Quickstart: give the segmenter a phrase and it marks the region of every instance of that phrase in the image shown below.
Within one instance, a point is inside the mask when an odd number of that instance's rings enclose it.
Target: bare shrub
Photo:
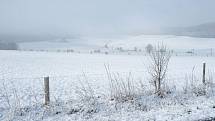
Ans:
[[[98,96],[96,96],[95,92],[91,85],[89,84],[88,79],[84,73],[83,76],[84,78],[79,80],[79,86],[78,84],[75,88],[75,92],[78,97],[78,103],[73,106],[71,110],[71,113],[78,112],[83,112],[88,114],[95,113],[99,110]]]
[[[11,86],[13,87],[8,87],[7,85],[9,84],[5,84],[3,81],[2,86],[3,89],[1,93],[2,96],[5,100],[8,106],[8,111],[3,117],[4,120],[7,121],[13,120],[15,117],[15,116],[19,115],[20,117],[20,111],[21,113],[22,106],[20,102],[21,99],[19,95],[18,96],[18,92],[14,85]],[[5,101],[1,102],[4,103],[4,102]]]
[[[167,49],[165,45],[161,44],[162,45],[158,44],[157,46],[154,46],[152,52],[150,54],[151,64],[149,69],[149,73],[151,76],[151,81],[150,81],[153,85],[155,89],[155,93],[159,95],[157,96],[161,96],[163,91],[162,86],[164,79],[165,79],[168,67],[168,64],[171,57],[171,52]]]
[[[194,82],[195,82],[199,81],[197,77],[196,77],[194,73],[195,73],[195,65],[192,69],[192,72],[191,73],[186,75],[185,78],[186,83],[185,81],[185,87],[183,87],[183,90],[184,94],[193,93],[193,91],[192,90],[195,85],[194,86]]]
[[[1,94],[3,98],[4,98],[7,103],[8,107],[11,108],[11,104],[10,97],[8,93],[6,85],[3,83],[2,84],[2,89],[4,90],[1,90]]]
[[[87,78],[85,74],[84,77],[86,79],[82,80],[79,80],[79,85],[76,86],[76,93],[79,98],[80,99],[84,101],[90,100],[90,99],[95,97],[94,91],[92,87],[89,83]]]
[[[119,73],[111,73],[109,68],[110,67],[106,66],[105,67],[109,81],[110,90],[111,100],[115,100],[119,102],[125,102],[131,100],[132,100],[139,94],[138,89],[140,89],[134,82],[133,78],[132,77],[131,73],[126,77],[122,78]]]
[[[207,76],[205,85],[206,93],[209,97],[209,95],[214,95],[215,90],[215,86],[214,77],[213,79],[214,72],[210,71],[208,73],[208,78]]]
[[[214,90],[215,84],[213,81],[213,74],[212,72],[208,72],[208,77],[206,79],[205,83],[202,83],[201,78],[196,76],[195,72],[195,68],[193,68],[192,73],[187,76],[186,75],[185,81],[186,79],[186,84],[184,88],[183,89],[185,94],[193,94],[197,96],[209,95],[213,95],[214,94]]]

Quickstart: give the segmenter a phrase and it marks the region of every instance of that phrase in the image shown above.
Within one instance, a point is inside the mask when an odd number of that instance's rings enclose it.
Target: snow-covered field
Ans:
[[[215,62],[215,57],[199,56],[172,56],[169,65],[166,81],[166,89],[172,93],[166,94],[163,99],[152,93],[153,88],[149,83],[150,77],[148,74],[148,69],[150,64],[149,57],[141,54],[135,55],[122,54],[82,53],[45,52],[27,51],[0,51],[0,120],[22,120],[31,121],[35,120],[60,121],[81,120],[98,121],[116,121],[120,120],[127,121],[158,120],[176,120],[181,121],[207,119],[215,117],[215,91],[212,84],[207,88],[207,94],[203,96],[196,96],[191,88],[191,78],[192,72],[196,77],[195,82],[192,83],[196,85],[201,84],[202,70],[202,63],[206,61],[207,78],[214,76]],[[106,73],[105,66],[110,67],[110,71],[113,75],[117,75],[121,80],[130,78],[136,86],[140,84],[144,87],[136,89],[138,93],[136,98],[123,102],[118,102],[111,99],[110,82]],[[50,87],[51,103],[49,107],[43,105],[44,102],[43,79],[46,75],[50,77]],[[193,48],[211,48],[214,42],[212,39],[201,38],[208,41],[205,46],[200,39],[199,44],[191,44],[197,42],[191,39],[190,47]],[[123,47],[133,47],[141,44],[137,42],[141,39],[140,38],[129,44],[130,38]],[[167,41],[173,45],[167,45],[176,49],[177,44],[170,42],[172,36],[167,36]],[[111,46],[119,47],[123,41],[112,41]],[[180,39],[176,39],[178,43],[182,41],[187,42],[185,36]],[[23,47],[33,47],[28,43],[22,45],[23,49],[31,49]],[[97,39],[95,47],[99,46],[103,46],[104,43],[99,44]],[[155,38],[150,37],[149,42],[159,37],[155,36]],[[211,83],[215,82],[214,78],[210,78]],[[179,45],[189,49],[188,45]],[[185,93],[185,86],[187,86],[188,93]]]
[[[20,43],[19,47],[23,50],[64,50],[71,49],[75,51],[76,52],[83,52],[87,53],[92,52],[96,50],[101,50],[101,52],[105,52],[106,51],[110,53],[116,53],[116,51],[120,48],[125,51],[129,51],[130,52],[136,48],[138,50],[145,51],[145,47],[149,44],[150,44],[154,45],[158,43],[162,43],[166,44],[168,48],[171,48],[175,52],[180,54],[182,52],[193,51],[197,55],[211,55],[211,52],[214,56],[215,50],[215,49],[213,45],[215,45],[215,38],[199,38],[182,36],[168,35],[139,35],[135,36],[124,36],[108,38],[108,37],[105,38],[85,37],[73,39],[68,38],[66,39],[58,39],[53,42],[53,40],[49,41],[35,42],[30,42]],[[105,48],[106,45],[109,48]]]
[[[39,117],[34,113],[36,112],[40,113],[43,108],[35,107],[43,103],[43,76],[50,76],[51,94],[51,99],[53,103],[74,100],[76,94],[75,93],[77,85],[79,85],[81,81],[86,80],[92,85],[98,95],[109,95],[108,89],[109,87],[104,65],[109,65],[111,69],[111,72],[119,73],[121,76],[125,76],[131,73],[135,81],[143,81],[147,88],[152,88],[148,84],[148,77],[147,73],[148,61],[148,56],[132,55],[115,55],[93,54],[64,53],[46,52],[36,52],[14,51],[1,51],[0,61],[1,83],[1,119],[4,120],[5,116],[9,110],[7,110],[8,106],[5,93],[3,92],[11,93],[9,98],[16,98],[12,96],[14,90],[16,90],[20,103],[21,101],[20,107],[31,106],[39,109],[31,109],[28,113],[23,116],[18,116],[14,118],[18,120],[32,118]],[[122,107],[132,105],[130,104],[119,104],[120,108],[123,108],[118,112],[113,112],[105,110],[94,114],[88,120],[155,120],[165,120],[163,119],[172,120],[202,119],[199,116],[204,118],[210,116],[215,116],[215,109],[212,108],[215,104],[214,97],[195,97],[189,98],[184,95],[185,100],[182,100],[183,105],[179,105],[176,101],[180,100],[180,97],[167,97],[167,99],[154,99],[157,97],[146,97],[146,101],[151,100],[158,100],[158,102],[152,102],[147,106],[152,106],[151,111],[145,111],[135,110],[130,107]],[[202,66],[202,62],[205,61],[209,70],[213,72],[215,65],[215,57],[184,56],[173,56],[171,60],[168,75],[170,85],[177,86],[178,90],[185,85],[185,77],[191,73],[194,67],[197,75],[201,76]],[[72,103],[70,108],[67,104],[67,109],[60,109],[66,107],[60,107],[49,112],[50,114],[44,114],[44,120],[87,120],[86,117],[79,114],[69,115],[65,113],[72,107]],[[153,108],[161,108],[161,107],[153,105],[158,103],[171,103],[161,109],[157,110]],[[59,115],[52,114],[57,111],[67,110]],[[186,114],[187,110],[195,111],[190,114]],[[83,74],[85,74],[87,79],[84,79]],[[108,99],[101,99],[104,101],[108,101]],[[12,100],[10,105],[14,105]],[[175,106],[171,104],[176,102]],[[201,109],[192,109],[197,107]],[[111,103],[110,107],[114,105]],[[34,117],[29,116],[30,114]]]

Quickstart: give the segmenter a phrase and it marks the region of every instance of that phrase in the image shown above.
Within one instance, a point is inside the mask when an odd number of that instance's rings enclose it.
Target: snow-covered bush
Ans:
[[[79,84],[75,87],[75,92],[77,96],[77,100],[78,102],[73,105],[70,112],[73,113],[82,112],[86,114],[89,114],[98,112],[99,108],[98,104],[99,106],[98,100],[99,96],[96,96],[95,92],[93,88],[88,81],[87,77],[85,76],[87,75],[83,75],[84,77],[84,79],[83,80],[79,80]]]
[[[203,84],[202,80],[196,76],[195,72],[194,71],[194,67],[192,73],[188,76],[186,76],[186,84],[184,88],[183,89],[185,94],[186,94],[190,93],[195,95],[198,96],[209,95],[213,95],[215,90],[214,91],[215,87],[215,84],[213,79],[213,75],[212,73],[208,73],[208,77],[206,79],[205,83]]]

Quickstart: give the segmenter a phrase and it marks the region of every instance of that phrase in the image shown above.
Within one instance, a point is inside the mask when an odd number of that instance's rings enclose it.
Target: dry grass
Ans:
[[[132,100],[138,95],[140,95],[143,88],[143,84],[141,83],[139,84],[135,83],[134,79],[133,78],[131,72],[127,77],[123,77],[118,73],[111,73],[110,70],[109,66],[105,66],[105,67],[107,74],[109,82],[110,92],[111,96],[111,100],[115,100],[121,102],[125,102],[131,100]]]

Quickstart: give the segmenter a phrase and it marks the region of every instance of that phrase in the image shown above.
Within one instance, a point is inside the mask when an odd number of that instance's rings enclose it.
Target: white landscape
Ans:
[[[146,120],[214,120],[215,114],[215,91],[213,75],[214,75],[215,61],[214,55],[206,54],[201,54],[191,55],[185,52],[191,48],[198,50],[209,47],[215,42],[214,39],[185,37],[165,35],[142,35],[140,36],[131,37],[128,39],[115,39],[113,43],[109,43],[108,48],[104,48],[106,41],[100,41],[96,38],[94,42],[90,41],[91,45],[86,47],[84,45],[78,46],[74,49],[74,52],[60,51],[74,48],[74,46],[65,47],[56,49],[52,43],[51,47],[48,41],[42,43],[45,47],[48,46],[53,48],[38,48],[34,45],[41,44],[40,42],[36,43],[20,43],[20,50],[14,51],[0,50],[0,80],[1,84],[0,99],[0,120],[52,120],[56,121],[67,120],[99,120],[97,121],[123,120],[133,121]],[[166,44],[171,47],[171,50],[177,50],[175,53],[183,51],[185,53],[178,55],[173,53],[170,60],[164,87],[165,93],[161,98],[154,93],[154,88],[150,82],[151,77],[148,72],[151,62],[150,57],[145,51],[144,47],[150,42],[154,44],[161,42],[165,39],[168,40]],[[124,100],[118,100],[113,97],[111,86],[111,82],[108,76],[106,68],[109,68],[109,72],[114,78],[119,79],[119,83],[123,82],[125,87],[129,81],[132,85],[129,93],[132,98]],[[44,106],[44,84],[43,79],[49,75],[50,87],[50,102],[49,106]],[[202,83],[202,67],[204,61],[206,64],[206,79],[208,83],[206,90],[206,94],[201,95]],[[135,47],[141,48],[143,52],[130,51]],[[122,47],[125,48],[122,53],[112,48]],[[184,42],[188,41],[185,46],[178,44],[183,41],[182,37],[187,39]],[[201,41],[195,39],[206,40],[208,45],[203,45]],[[100,53],[90,52],[95,49],[101,49]],[[127,94],[128,92],[122,88],[121,92]],[[134,40],[129,44],[128,40]],[[158,40],[155,43],[152,39]],[[145,40],[149,40],[148,42],[139,40]]]
[[[215,0],[0,0],[0,121],[215,121],[215,18],[214,14],[215,8]]]

